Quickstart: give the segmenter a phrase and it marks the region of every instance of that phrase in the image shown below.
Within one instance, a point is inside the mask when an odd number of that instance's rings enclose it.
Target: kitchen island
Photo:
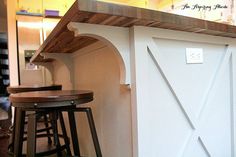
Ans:
[[[90,0],[77,0],[61,20],[31,59],[34,63],[46,66],[53,76],[54,83],[61,84],[67,89],[90,89],[94,91],[95,102],[87,104],[93,108],[95,120],[102,151],[104,157],[170,157],[209,156],[217,157],[228,156],[235,156],[236,128],[235,92],[236,88],[234,81],[236,77],[236,27],[229,25],[140,8],[119,5]],[[81,148],[85,155],[94,156],[93,148],[88,145],[90,141],[84,140],[87,135],[87,126],[83,124],[81,120],[82,131],[78,132],[82,141]],[[77,117],[78,123],[83,117]]]

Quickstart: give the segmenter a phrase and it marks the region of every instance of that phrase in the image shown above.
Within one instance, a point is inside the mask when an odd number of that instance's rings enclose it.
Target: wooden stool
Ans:
[[[62,85],[57,85],[39,86],[37,85],[33,86],[29,86],[21,85],[19,86],[11,86],[7,87],[7,90],[9,94],[13,94],[25,92],[39,91],[56,90],[60,90],[62,89]],[[45,125],[45,127],[41,129],[37,129],[36,133],[40,133],[39,137],[43,137],[47,136],[48,138],[48,143],[51,144],[52,142],[51,137],[50,130],[54,131],[52,125],[50,128],[49,126],[48,115],[46,114],[42,114],[41,117],[37,117],[39,118],[43,117],[43,121],[42,121]],[[14,150],[14,136],[15,138],[14,130],[14,126],[13,124],[13,128],[11,142],[9,145],[9,153],[12,153]],[[53,151],[44,151],[46,152],[41,152],[36,155],[43,156],[54,153]],[[66,130],[65,129],[64,121],[62,118],[64,117],[60,116],[60,122],[62,127],[62,131]],[[68,137],[67,136],[65,140],[64,138],[66,144],[68,145],[69,143]],[[14,123],[16,122],[16,115],[14,118]],[[68,147],[67,152],[70,152],[70,150]],[[42,132],[46,132],[46,134],[42,134]],[[25,141],[28,138],[24,138]],[[15,111],[15,116],[16,114],[16,109]],[[26,121],[25,124],[27,123]],[[26,133],[28,132],[23,132]],[[59,114],[61,115],[61,113]]]
[[[9,86],[8,85],[7,90],[9,94],[13,94],[25,92],[40,91],[56,90],[60,90],[62,89],[62,85],[53,85],[41,86],[37,85],[33,86],[20,85],[18,86]]]
[[[62,91],[45,91],[22,93],[14,94],[10,96],[10,100],[15,108],[16,110],[16,119],[15,134],[20,136],[15,136],[14,149],[14,156],[19,157],[22,155],[22,149],[24,125],[24,119],[26,110],[35,112],[31,114],[30,113],[28,122],[27,143],[27,156],[31,157],[35,157],[36,147],[36,125],[37,115],[47,112],[51,115],[52,122],[54,126],[54,131],[57,132],[56,117],[58,115],[63,111],[67,111],[68,113],[70,128],[72,143],[73,143],[74,153],[75,156],[81,156],[80,154],[78,138],[76,127],[75,118],[74,112],[85,112],[87,116],[92,137],[97,157],[102,157],[102,155],[97,135],[93,118],[91,108],[87,107],[76,107],[77,104],[87,103],[93,100],[93,92],[87,91],[77,90],[79,91],[71,90]],[[60,147],[60,143],[56,133],[54,138],[56,142],[56,148]],[[60,152],[56,152],[58,156],[61,156]]]

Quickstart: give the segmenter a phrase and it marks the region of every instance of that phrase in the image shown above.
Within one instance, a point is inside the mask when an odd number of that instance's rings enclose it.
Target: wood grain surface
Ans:
[[[93,92],[88,90],[57,90],[53,91],[42,91],[28,92],[13,94],[10,95],[10,101],[13,103],[38,103],[55,102],[66,101],[70,101],[84,99],[92,100],[93,98]]]
[[[37,85],[33,86],[20,85],[18,86],[8,86],[7,89],[8,93],[10,94],[24,92],[39,91],[54,90],[60,90],[62,89],[62,85],[55,85],[41,86]]]
[[[229,25],[225,24],[188,17],[163,12],[140,8],[128,6],[114,4],[91,0],[77,0],[68,11],[54,29],[32,58],[31,61],[44,61],[39,54],[43,52],[44,53],[71,53],[77,50],[87,46],[97,41],[98,40],[88,37],[74,37],[74,33],[67,29],[67,24],[70,22],[75,22],[95,24],[104,25],[124,27],[141,26],[153,27],[160,28],[183,31],[187,32],[191,32],[225,37],[236,38],[236,26]]]

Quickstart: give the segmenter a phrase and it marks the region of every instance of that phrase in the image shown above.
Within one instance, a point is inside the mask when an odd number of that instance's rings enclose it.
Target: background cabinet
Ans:
[[[30,0],[18,0],[17,7],[18,7],[17,12],[19,12],[29,14],[38,14],[45,15],[45,10],[55,10],[59,11],[59,16],[63,16],[70,7],[75,1],[76,0],[36,0],[33,2]]]

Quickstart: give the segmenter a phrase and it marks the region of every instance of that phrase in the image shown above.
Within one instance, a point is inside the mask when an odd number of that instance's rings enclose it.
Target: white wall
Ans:
[[[235,89],[235,78],[236,54],[235,39],[206,35],[153,28],[141,27],[133,27],[133,48],[131,56],[132,61],[132,82],[131,91],[134,102],[132,110],[137,116],[133,118],[134,132],[134,139],[139,142],[134,143],[135,157],[190,157],[194,156],[203,157],[235,157],[235,138],[236,132],[235,127]],[[202,64],[186,64],[186,48],[202,48],[204,60]]]
[[[232,96],[236,88],[232,88],[235,75],[232,69],[235,69],[235,45],[233,39],[184,32],[142,27],[134,27],[130,33],[132,51],[131,56],[132,78],[131,91],[119,83],[120,73],[118,63],[112,50],[105,46],[99,46],[98,49],[84,49],[73,54],[71,63],[74,63],[75,89],[92,89],[95,93],[95,100],[89,104],[93,109],[98,133],[103,153],[105,157],[147,157],[185,157],[197,155],[198,156],[212,156],[217,157],[228,156],[232,156],[235,150],[234,147],[235,128],[234,123],[235,119],[233,109],[235,100]],[[94,156],[94,150],[91,142],[91,138],[88,134],[88,127],[84,120],[84,115],[80,116],[77,115],[77,122],[80,126],[78,132],[80,136],[82,151],[84,156]],[[60,62],[53,62],[55,68],[54,75],[55,83],[62,83],[64,89],[72,89],[69,70]],[[202,48],[204,53],[204,64],[186,64],[185,51],[186,47],[190,47]],[[132,95],[132,108],[131,106],[130,91]],[[221,141],[220,144],[214,142],[214,140]],[[219,146],[223,143],[224,146]]]
[[[120,85],[120,70],[116,56],[112,50],[107,47],[104,47],[92,52],[84,52],[76,52],[73,59],[75,67],[74,66],[75,82],[75,89],[89,89],[94,91],[94,101],[86,105],[92,106],[96,126],[101,146],[102,152],[104,157],[131,157],[132,155],[131,117],[130,98],[130,90],[125,86]],[[95,154],[90,135],[88,129],[87,121],[84,117],[84,115],[80,116],[77,113],[77,123],[79,126],[78,132],[80,137],[82,153],[85,156],[95,156]],[[71,86],[69,78],[69,72],[61,62],[54,62],[55,72],[54,70],[55,76],[54,74],[55,83],[62,84],[64,89],[71,89]]]
[[[236,25],[236,1],[234,1],[233,16],[232,14],[234,25]]]
[[[7,3],[7,16],[8,38],[8,43],[9,59],[9,63],[10,81],[10,85],[17,85],[19,84],[18,75],[17,56],[17,48],[16,31],[16,13],[15,15],[16,7],[16,0],[8,0]]]
[[[69,71],[63,63],[56,61],[53,62],[54,70],[53,76],[54,80],[54,83],[57,84],[61,84],[63,88],[63,90],[69,90],[73,88],[70,81],[70,73]]]

